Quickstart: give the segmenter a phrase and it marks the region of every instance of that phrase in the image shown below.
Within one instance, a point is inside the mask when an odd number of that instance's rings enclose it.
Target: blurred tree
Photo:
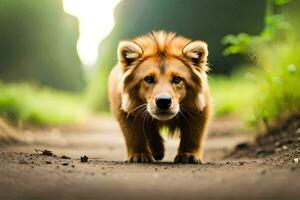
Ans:
[[[76,50],[76,43],[79,35],[78,30],[78,21],[73,17],[64,13],[61,0],[40,0],[36,1],[32,0],[0,0],[0,79],[8,81],[22,80],[28,80],[51,86],[62,89],[71,90],[81,90],[84,85],[83,70],[78,56]]]
[[[251,57],[255,55],[257,48],[263,44],[271,43],[276,41],[285,41],[293,35],[293,27],[290,22],[287,21],[288,15],[282,15],[285,13],[292,10],[293,7],[283,7],[285,5],[289,4],[292,0],[265,0],[266,6],[265,15],[264,22],[265,20],[265,25],[260,34],[256,35],[250,35],[243,32],[236,35],[230,34],[225,36],[222,41],[224,45],[228,45],[227,46],[223,53],[226,56],[234,54],[245,54]],[[284,8],[278,9],[282,7]]]
[[[92,104],[101,109],[107,108],[106,90],[107,84],[107,76],[110,70],[117,61],[116,51],[118,42],[124,39],[130,39],[153,30],[162,30],[173,31],[181,35],[194,39],[201,39],[208,42],[210,53],[209,60],[213,73],[228,73],[241,61],[241,57],[235,55],[225,58],[222,54],[224,47],[221,43],[223,36],[229,34],[236,34],[242,31],[251,34],[255,34],[259,33],[263,26],[265,5],[264,1],[258,0],[247,1],[235,0],[218,1],[206,0],[150,0],[122,0],[115,10],[115,17],[116,23],[114,28],[110,35],[101,43],[100,47],[99,68],[97,77],[93,87],[98,86],[98,93],[92,93],[97,96]]]

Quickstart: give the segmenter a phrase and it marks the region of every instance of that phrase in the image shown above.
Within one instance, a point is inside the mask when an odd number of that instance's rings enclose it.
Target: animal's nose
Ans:
[[[164,96],[160,96],[156,97],[155,101],[158,108],[163,109],[161,110],[165,110],[168,109],[171,105],[172,101],[170,97],[168,96],[162,95]]]

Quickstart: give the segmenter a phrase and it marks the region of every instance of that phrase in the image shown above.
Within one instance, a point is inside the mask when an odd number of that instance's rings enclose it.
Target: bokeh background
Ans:
[[[163,30],[172,31],[190,38],[205,40],[209,46],[210,83],[215,107],[215,118],[233,114],[252,126],[265,123],[281,116],[298,112],[300,107],[300,75],[299,20],[300,2],[296,0],[254,0],[250,1],[234,0],[221,1],[203,0],[101,0],[38,0],[0,0],[0,116],[16,125],[24,124],[48,126],[66,124],[83,123],[88,116],[109,112],[107,93],[107,78],[110,70],[117,62],[116,50],[119,40],[130,39],[154,30]]]

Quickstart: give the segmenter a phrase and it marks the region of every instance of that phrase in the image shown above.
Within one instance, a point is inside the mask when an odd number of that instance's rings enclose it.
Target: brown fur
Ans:
[[[162,31],[158,32],[153,32],[147,35],[139,37],[131,41],[124,41],[120,42],[118,52],[119,62],[112,70],[109,79],[109,94],[111,109],[118,121],[120,125],[125,138],[129,162],[152,162],[154,157],[155,160],[161,160],[164,155],[164,149],[163,140],[159,132],[162,126],[167,126],[172,134],[177,130],[180,132],[181,140],[177,155],[173,161],[180,163],[201,163],[203,142],[205,136],[210,117],[211,110],[210,97],[206,73],[208,69],[207,64],[207,57],[208,53],[206,43],[202,41],[193,41],[175,34]],[[167,110],[162,112],[155,103],[155,99],[160,95],[164,95],[170,97],[172,101],[171,105]],[[154,81],[149,83],[145,78],[151,76]],[[175,77],[179,77],[181,81],[175,83]]]

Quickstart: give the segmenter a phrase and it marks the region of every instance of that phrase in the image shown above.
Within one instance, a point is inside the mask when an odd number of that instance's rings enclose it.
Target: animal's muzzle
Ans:
[[[171,97],[163,95],[161,96],[159,96],[155,98],[155,102],[157,107],[162,110],[165,110],[169,109],[172,103],[172,101]]]

